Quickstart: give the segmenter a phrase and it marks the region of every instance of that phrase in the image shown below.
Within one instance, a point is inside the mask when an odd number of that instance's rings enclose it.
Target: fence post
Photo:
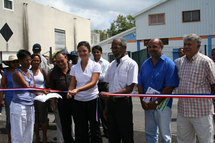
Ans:
[[[52,47],[50,47],[49,56],[49,61],[52,65],[53,62],[52,61]]]
[[[211,58],[212,44],[212,35],[209,35],[208,38],[208,56]]]
[[[140,41],[142,40],[137,40],[137,51],[140,51]]]

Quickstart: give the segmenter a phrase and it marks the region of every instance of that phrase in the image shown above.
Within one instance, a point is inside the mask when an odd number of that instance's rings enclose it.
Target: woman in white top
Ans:
[[[99,126],[98,111],[98,93],[99,93],[98,89],[97,84],[101,70],[101,66],[97,63],[93,61],[89,58],[91,52],[89,43],[85,41],[83,41],[78,44],[77,50],[78,48],[78,53],[81,60],[80,62],[72,67],[70,73],[72,77],[70,82],[69,91],[67,95],[68,98],[72,98],[74,95],[74,108],[75,136],[75,142],[78,143],[90,143],[88,142],[97,143],[101,143],[102,141],[101,134]],[[89,131],[88,127],[91,127],[90,128],[90,137],[89,135]],[[88,125],[89,122],[89,126]]]
[[[48,114],[48,102],[41,102],[36,100],[34,101],[35,113],[35,122],[34,126],[35,136],[35,143],[39,143],[40,142],[39,133],[39,123],[42,127],[43,135],[43,143],[47,143],[47,134],[48,120],[47,122]],[[35,84],[37,88],[45,88],[45,82],[47,75],[47,73],[45,69],[41,69],[40,67],[41,59],[40,55],[36,54],[32,54],[34,55],[31,55],[32,60],[31,64],[32,66],[31,70],[33,73],[35,81]]]

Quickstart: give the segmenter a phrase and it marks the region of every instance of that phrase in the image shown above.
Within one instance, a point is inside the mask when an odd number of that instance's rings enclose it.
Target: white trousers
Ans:
[[[34,127],[35,115],[34,106],[28,106],[17,103],[11,102],[10,108],[10,112],[11,130],[11,137],[12,143],[32,143],[33,139],[33,133]]]
[[[213,143],[213,116],[211,115],[195,118],[188,118],[184,117],[179,114],[178,113],[177,122],[177,142],[180,143],[196,143],[196,136],[198,139],[199,143]]]

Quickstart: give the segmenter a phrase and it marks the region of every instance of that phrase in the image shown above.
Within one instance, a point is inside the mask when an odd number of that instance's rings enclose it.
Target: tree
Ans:
[[[107,31],[105,30],[93,30],[94,32],[100,34],[100,41],[102,41],[108,38]]]
[[[112,22],[110,27],[111,28],[107,30],[109,36],[113,36],[129,29],[135,26],[135,18],[130,15],[125,16],[121,15],[118,15],[117,19]]]
[[[116,35],[131,28],[135,26],[135,18],[130,15],[125,16],[121,15],[118,15],[117,19],[112,22],[110,28],[106,30],[95,30],[93,31],[100,34],[100,40],[102,41],[108,38],[109,37]]]

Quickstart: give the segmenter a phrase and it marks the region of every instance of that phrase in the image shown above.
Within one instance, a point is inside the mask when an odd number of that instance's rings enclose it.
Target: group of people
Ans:
[[[201,40],[199,36],[195,34],[191,34],[184,37],[184,44],[183,51],[185,55],[173,61],[163,54],[164,45],[160,39],[156,38],[150,40],[147,47],[151,57],[144,62],[139,71],[137,63],[126,54],[127,43],[125,39],[121,38],[113,39],[111,47],[115,60],[110,63],[102,58],[102,48],[99,46],[92,47],[93,60],[90,58],[91,50],[90,44],[86,41],[79,42],[77,48],[76,58],[70,62],[71,56],[67,51],[60,51],[56,53],[53,59],[54,68],[48,72],[41,65],[42,61],[41,48],[39,44],[33,46],[34,55],[25,50],[20,50],[17,54],[18,59],[15,57],[9,57],[9,70],[5,71],[1,83],[1,87],[32,87],[47,88],[64,91],[59,93],[63,99],[51,99],[52,108],[56,115],[57,129],[60,135],[62,133],[64,143],[102,143],[102,137],[100,127],[102,121],[103,131],[110,143],[134,143],[133,126],[132,97],[122,96],[124,94],[131,94],[137,84],[139,94],[172,94],[173,91],[179,94],[191,94],[192,97],[196,94],[215,94],[215,64],[210,58],[200,53]],[[43,132],[43,143],[47,142],[47,110],[48,103],[34,102],[33,98],[42,93],[47,94],[47,90],[36,91],[23,91],[7,92],[5,96],[5,100],[7,119],[7,129],[13,143],[30,143],[33,139],[33,133],[35,130],[35,142],[39,142],[39,125],[41,125]],[[197,138],[200,143],[213,143],[213,112],[212,99],[206,98],[179,98],[178,104],[177,127],[177,141],[180,143],[195,143]],[[162,143],[171,143],[171,110],[173,98],[156,97],[140,97],[141,106],[145,111],[145,127],[146,141],[149,143],[157,143],[160,134]],[[1,92],[0,97],[1,104],[4,104],[2,94]],[[76,62],[79,55],[80,62]],[[73,121],[76,126],[72,125]],[[75,136],[73,133],[74,126]],[[112,94],[116,96],[109,96]]]
[[[215,64],[210,58],[200,53],[201,39],[197,34],[190,34],[185,36],[183,41],[184,43],[183,49],[179,48],[179,54],[180,58],[176,59],[174,62],[164,55],[162,52],[164,46],[160,39],[151,39],[148,45],[148,50],[151,56],[151,57],[144,62],[140,70],[138,77],[138,89],[139,93],[158,94],[171,94],[176,87],[176,94],[188,94],[191,96],[195,96],[195,94],[215,94]],[[177,143],[196,143],[196,138],[201,143],[213,143],[213,103],[211,98],[179,98],[178,102],[177,125]],[[160,133],[162,143],[171,143],[171,114],[172,98],[157,97],[152,98],[140,98],[142,106],[145,111],[145,129],[146,139],[148,143],[158,143],[158,128]],[[184,53],[184,56],[180,55]]]

